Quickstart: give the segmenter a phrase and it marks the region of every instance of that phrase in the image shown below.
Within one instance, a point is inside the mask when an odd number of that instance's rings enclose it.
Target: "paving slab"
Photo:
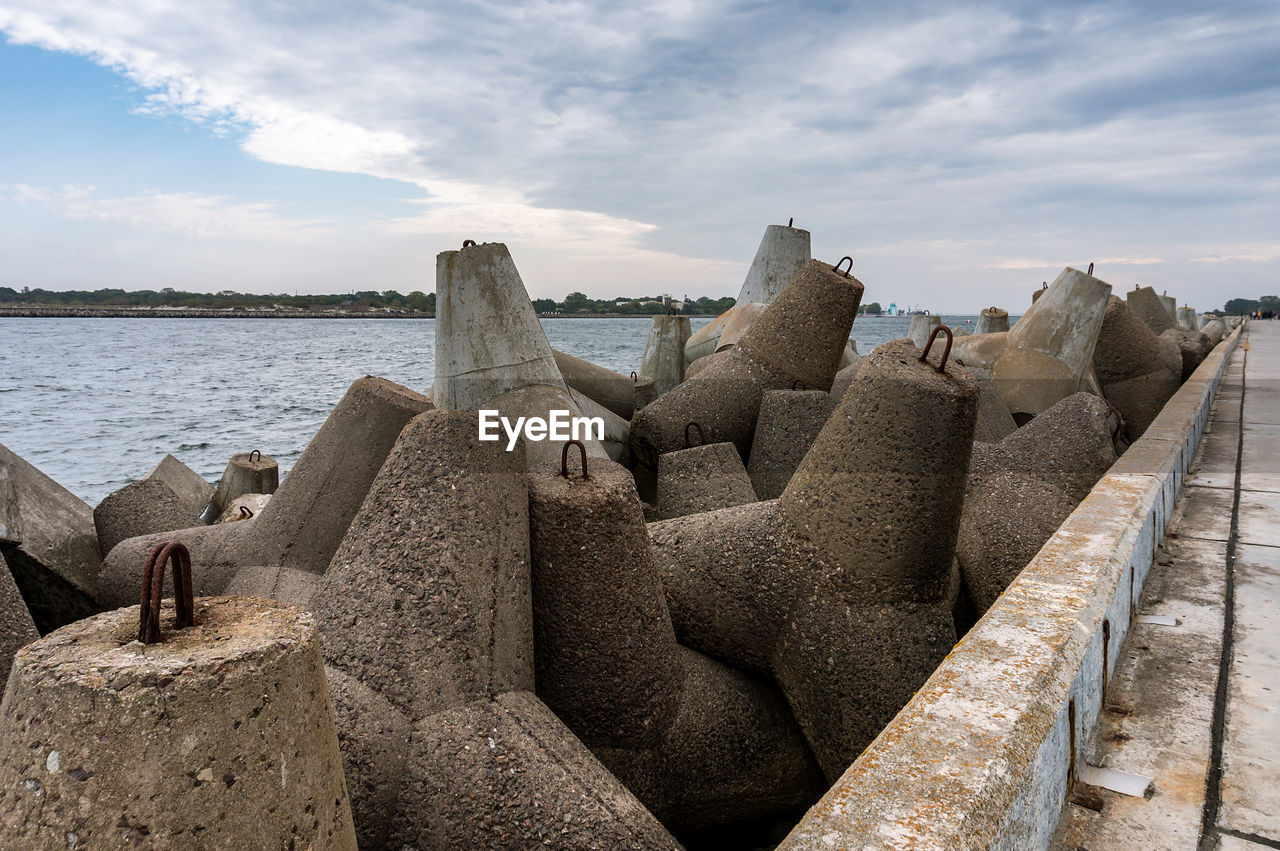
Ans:
[[[1170,533],[1182,538],[1195,538],[1225,542],[1229,537],[1233,497],[1231,490],[1196,486],[1187,486],[1175,510],[1174,517],[1170,525]]]

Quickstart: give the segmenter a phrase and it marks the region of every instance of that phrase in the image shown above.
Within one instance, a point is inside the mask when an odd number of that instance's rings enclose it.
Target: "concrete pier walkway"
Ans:
[[[1103,710],[1052,844],[1057,848],[1112,849],[1228,849],[1280,848],[1280,321],[1251,323],[1225,374],[1208,428],[1165,539],[1161,544],[1115,670],[1107,679]]]

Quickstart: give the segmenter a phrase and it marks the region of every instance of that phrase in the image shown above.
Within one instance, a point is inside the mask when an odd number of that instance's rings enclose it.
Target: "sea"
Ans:
[[[215,484],[232,454],[256,449],[276,460],[285,475],[350,384],[364,375],[376,375],[425,393],[434,380],[434,319],[186,319],[152,318],[0,318],[0,442],[93,506],[114,490],[142,477],[169,452]],[[651,318],[549,318],[542,322],[552,347],[627,374],[640,366]],[[907,334],[910,317],[858,317],[851,334],[861,354]],[[943,316],[943,323],[972,330],[977,316]],[[694,330],[711,321],[711,316],[691,319]]]

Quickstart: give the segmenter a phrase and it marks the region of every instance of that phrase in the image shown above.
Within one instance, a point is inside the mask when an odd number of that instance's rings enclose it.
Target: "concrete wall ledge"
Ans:
[[[785,839],[782,849],[885,848],[1045,848],[1058,822],[1076,760],[1081,760],[1101,707],[1105,682],[1116,662],[1157,547],[1205,427],[1219,383],[1242,332],[1238,328],[1216,348],[1170,400],[1145,435],[1120,458],[987,613],[956,646],[916,695]]]

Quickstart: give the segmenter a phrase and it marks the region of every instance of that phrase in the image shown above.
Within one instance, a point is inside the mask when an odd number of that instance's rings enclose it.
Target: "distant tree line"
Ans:
[[[592,299],[580,292],[570,292],[562,301],[544,298],[532,300],[533,306],[539,314],[565,313],[570,314],[604,314],[649,315],[665,313],[667,308],[661,296],[644,296],[625,299]],[[736,300],[731,297],[716,299],[703,297],[683,303],[682,307],[674,309],[676,313],[687,315],[717,315],[734,306]]]
[[[0,285],[0,304],[71,307],[174,307],[208,309],[270,309],[276,306],[308,310],[319,310],[339,307],[376,310],[388,309],[414,312],[435,313],[435,294],[416,291],[404,296],[396,291],[366,291],[332,295],[247,294],[225,289],[216,293],[193,293],[173,289],[128,291],[108,288],[91,291],[52,291],[23,287],[19,290]]]
[[[1256,300],[1240,298],[1235,298],[1227,301],[1223,309],[1223,313],[1229,316],[1234,315],[1249,314],[1259,310],[1280,313],[1280,297],[1269,295]]]
[[[873,315],[880,316],[883,312],[881,305],[877,302],[872,302],[872,303],[861,305],[859,309],[859,314]]]

